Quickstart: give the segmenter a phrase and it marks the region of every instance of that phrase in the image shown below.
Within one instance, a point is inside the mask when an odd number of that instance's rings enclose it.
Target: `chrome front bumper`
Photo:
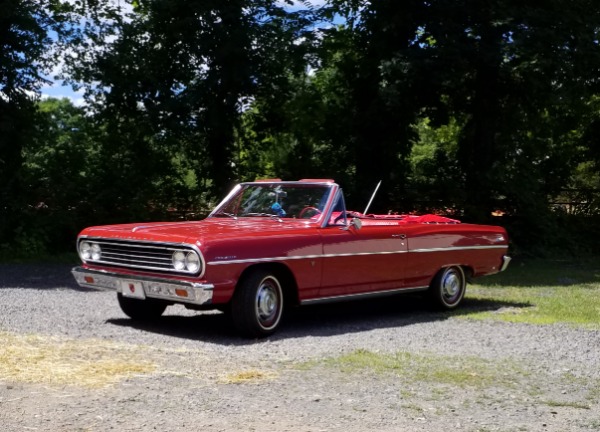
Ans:
[[[94,289],[115,291],[121,293],[123,292],[123,287],[130,283],[139,283],[143,288],[145,297],[198,305],[207,305],[212,303],[214,286],[210,284],[180,281],[167,279],[144,277],[136,275],[131,276],[105,271],[86,269],[82,267],[76,267],[72,269],[72,273],[75,279],[80,286]]]

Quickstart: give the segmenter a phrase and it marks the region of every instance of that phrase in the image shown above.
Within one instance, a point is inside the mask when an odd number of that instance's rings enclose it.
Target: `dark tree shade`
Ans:
[[[199,182],[207,186],[213,196],[221,196],[239,175],[234,164],[234,141],[240,125],[241,114],[252,98],[261,93],[267,94],[277,91],[296,48],[294,42],[302,25],[300,15],[286,12],[273,0],[239,0],[231,1],[149,0],[137,3],[137,13],[131,16],[131,20],[117,24],[115,42],[109,44],[87,65],[75,65],[79,79],[101,85],[90,88],[90,95],[94,95],[107,122],[123,117],[140,119],[141,133],[149,137],[170,137],[170,142],[179,146]]]
[[[33,139],[35,119],[35,107],[34,100],[41,86],[44,82],[43,73],[48,64],[48,51],[52,42],[47,35],[50,30],[60,30],[59,6],[53,7],[45,1],[9,0],[0,0],[0,239],[11,236],[19,217],[18,210],[23,201],[25,190],[22,180],[23,149]]]

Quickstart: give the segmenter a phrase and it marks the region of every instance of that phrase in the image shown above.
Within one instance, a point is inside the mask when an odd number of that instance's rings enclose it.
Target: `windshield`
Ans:
[[[318,184],[254,183],[252,184],[242,184],[239,190],[222,203],[211,216],[216,217],[222,216],[231,217],[267,217],[309,219],[317,220],[324,209],[332,189],[330,185],[324,184]]]

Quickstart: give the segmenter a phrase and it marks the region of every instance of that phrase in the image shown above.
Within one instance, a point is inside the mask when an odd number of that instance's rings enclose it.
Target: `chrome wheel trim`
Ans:
[[[441,283],[441,292],[443,300],[446,304],[451,305],[457,302],[461,298],[464,291],[464,276],[461,271],[455,268],[450,268],[444,274]]]
[[[459,281],[456,272],[448,272],[445,276],[443,283],[443,293],[446,298],[451,298],[455,296],[459,290]]]
[[[255,307],[255,311],[258,322],[261,327],[266,330],[274,328],[280,320],[282,307],[282,292],[281,287],[278,281],[272,277],[267,277],[261,281],[257,290]]]

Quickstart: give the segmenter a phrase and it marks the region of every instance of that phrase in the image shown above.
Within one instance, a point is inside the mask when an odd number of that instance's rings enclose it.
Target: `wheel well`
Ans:
[[[464,273],[466,282],[470,283],[472,279],[474,272],[473,268],[472,268],[468,266],[463,265],[459,266],[461,267]]]
[[[471,283],[472,277],[474,273],[474,271],[472,267],[466,265],[458,264],[456,265],[446,265],[441,267],[433,276],[430,281],[430,286],[435,278],[439,273],[441,271],[447,268],[452,267],[459,267],[463,272],[465,278],[465,282],[470,283]]]
[[[236,285],[236,291],[240,284],[248,275],[257,270],[265,270],[273,273],[280,281],[284,296],[285,304],[298,305],[299,303],[298,290],[296,280],[291,270],[286,265],[279,263],[260,263],[262,264],[257,264],[247,267],[242,273]]]

